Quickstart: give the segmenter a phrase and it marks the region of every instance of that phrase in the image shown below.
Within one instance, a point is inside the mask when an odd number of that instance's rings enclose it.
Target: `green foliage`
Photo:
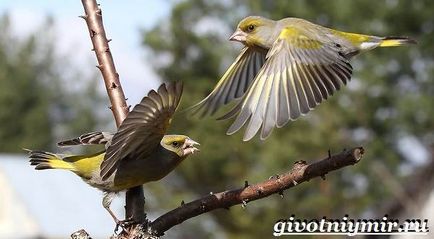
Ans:
[[[434,32],[433,1],[328,1],[324,0],[314,1],[211,1],[189,0],[176,3],[169,19],[144,34],[144,45],[152,50],[156,69],[164,80],[182,80],[186,82],[183,106],[190,106],[208,94],[239,51],[227,39],[239,20],[248,15],[261,15],[277,19],[290,16],[304,18],[335,29],[377,35],[407,35],[416,38],[420,44],[409,47],[380,49],[364,54],[353,60],[354,74],[351,84],[298,121],[287,124],[284,128],[275,130],[269,139],[263,143],[256,139],[246,143],[241,141],[241,132],[231,137],[224,134],[230,122],[220,122],[213,119],[198,120],[181,113],[174,121],[173,132],[185,133],[201,143],[201,152],[183,164],[177,171],[179,176],[193,193],[199,195],[242,186],[245,179],[254,182],[261,181],[274,174],[288,170],[296,160],[308,160],[323,158],[329,148],[333,152],[360,145],[366,147],[367,153],[362,163],[328,175],[326,181],[315,180],[287,191],[283,200],[276,196],[249,204],[245,210],[237,206],[229,211],[214,212],[214,217],[228,238],[270,238],[274,221],[294,215],[305,218],[342,217],[345,213],[355,217],[364,213],[378,211],[383,202],[394,198],[393,192],[382,183],[382,175],[373,174],[371,161],[382,162],[397,180],[405,180],[405,175],[401,175],[399,170],[401,165],[409,162],[398,148],[399,138],[412,135],[428,148],[433,146],[434,114],[434,84],[433,80]],[[192,222],[197,222],[202,219],[196,218]]]
[[[49,17],[45,24],[37,31],[25,37],[18,37],[13,34],[8,15],[3,15],[0,20],[0,69],[0,152],[23,152],[21,148],[50,149],[60,137],[71,137],[93,129],[97,123],[98,117],[93,108],[101,104],[101,97],[96,90],[94,78],[78,82],[77,79],[82,78],[81,74],[71,69],[66,69],[67,63],[55,50],[55,38],[52,31],[53,22]],[[68,87],[73,80],[75,85],[82,83],[83,87]]]

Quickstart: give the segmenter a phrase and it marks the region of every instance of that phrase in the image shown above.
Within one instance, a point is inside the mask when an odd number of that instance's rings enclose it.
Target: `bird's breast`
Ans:
[[[145,184],[146,183],[159,180],[164,177],[168,174],[180,163],[181,159],[176,154],[165,149],[159,149],[154,153],[146,157],[132,157],[122,160],[114,174],[113,181],[113,187],[118,188],[124,189]]]

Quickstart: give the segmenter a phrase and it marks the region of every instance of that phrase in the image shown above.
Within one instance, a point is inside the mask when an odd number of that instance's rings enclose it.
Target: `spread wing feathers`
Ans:
[[[60,147],[65,147],[79,145],[95,145],[106,144],[110,142],[113,136],[113,134],[108,132],[90,132],[92,133],[87,133],[80,136],[76,138],[59,142],[57,145]]]
[[[136,105],[119,127],[118,131],[115,134],[110,145],[107,149],[104,160],[101,165],[101,175],[103,179],[107,179],[116,169],[120,161],[128,156],[140,158],[144,158],[152,153],[160,143],[170,124],[171,119],[180,101],[183,87],[182,82],[163,84],[158,88],[157,92],[153,90],[149,92],[147,96],[143,98],[141,102]]]
[[[305,114],[330,96],[350,80],[352,72],[352,68],[344,54],[339,51],[338,46],[325,42],[321,42],[319,38],[297,29],[297,34],[289,34],[295,30],[290,28],[290,33],[283,31],[268,53],[266,62],[243,98],[237,106],[221,118],[229,118],[239,114],[228,130],[227,134],[232,134],[237,131],[250,119],[245,132],[243,140],[250,140],[262,126],[261,139],[267,138],[275,126],[279,128],[283,126],[290,120],[295,120],[301,115]]]
[[[228,69],[222,77],[212,92],[204,99],[189,109],[194,109],[193,114],[197,114],[201,117],[212,115],[222,106],[230,102],[235,99],[242,97],[250,85],[256,75],[265,62],[266,51],[261,49],[253,49],[248,47],[244,47],[241,52],[232,65]]]

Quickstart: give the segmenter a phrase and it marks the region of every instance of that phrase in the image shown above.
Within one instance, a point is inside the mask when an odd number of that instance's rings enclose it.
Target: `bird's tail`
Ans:
[[[388,37],[383,37],[380,42],[379,47],[390,47],[406,45],[411,44],[415,44],[417,43],[416,40],[412,39],[408,37],[398,37],[390,36]]]
[[[74,164],[68,163],[70,162],[63,161],[61,157],[55,154],[49,152],[32,150],[25,150],[29,152],[30,164],[35,167],[36,170],[53,169],[64,169],[74,171],[75,169],[73,165]]]
[[[354,46],[358,48],[356,54],[360,51],[366,51],[371,50],[378,47],[390,47],[406,45],[413,44],[417,44],[416,40],[412,39],[408,37],[398,36],[392,36],[382,37],[353,33],[337,31],[338,30],[331,30],[333,34],[342,38],[343,38],[349,42]]]

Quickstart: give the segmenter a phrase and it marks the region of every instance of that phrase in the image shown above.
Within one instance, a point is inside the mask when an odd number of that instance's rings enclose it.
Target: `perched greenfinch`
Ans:
[[[349,61],[354,56],[377,47],[387,47],[403,45],[416,42],[406,37],[381,37],[343,32],[320,26],[305,20],[296,18],[287,18],[276,21],[257,16],[249,16],[241,21],[230,40],[241,42],[245,46],[235,61],[228,69],[208,96],[193,107],[194,113],[203,116],[214,114],[220,107],[232,101],[237,101],[236,106],[220,119],[225,119],[237,116],[226,133],[230,135],[236,132],[248,121],[243,140],[250,140],[262,126],[260,138],[265,140],[269,135],[274,127],[282,127],[290,120],[296,120],[299,116],[307,113],[338,90],[351,79],[352,67]]]
[[[105,192],[103,200],[103,206],[115,220],[117,224],[121,223],[111,210],[110,206],[114,193],[147,183],[147,182],[160,180],[168,174],[187,157],[199,150],[194,146],[199,144],[188,137],[183,135],[165,135],[182,95],[182,83],[178,82],[160,86],[157,92],[153,90],[136,105],[119,127],[116,133],[97,132],[85,134],[77,138],[58,143],[59,146],[84,145],[102,144],[106,146],[104,151],[86,155],[62,155],[41,151],[29,151],[30,162],[37,170],[50,169],[62,169],[71,171],[80,177],[88,184]]]

